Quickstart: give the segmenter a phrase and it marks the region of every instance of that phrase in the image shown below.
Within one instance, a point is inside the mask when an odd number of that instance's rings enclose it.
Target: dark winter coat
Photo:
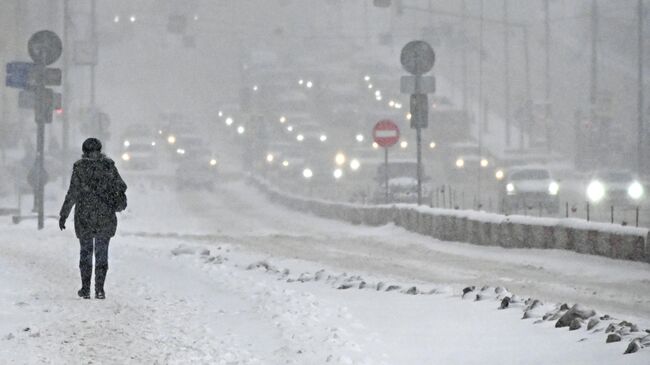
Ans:
[[[126,186],[112,160],[100,153],[93,152],[85,155],[81,159],[74,163],[70,185],[60,212],[60,218],[67,219],[73,206],[75,206],[74,222],[76,236],[81,239],[88,239],[96,237],[109,238],[115,236],[117,225],[116,214],[105,197],[107,192],[113,187],[125,191]]]

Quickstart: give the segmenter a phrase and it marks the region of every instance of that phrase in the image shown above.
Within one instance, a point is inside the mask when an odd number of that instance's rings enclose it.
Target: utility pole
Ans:
[[[550,59],[550,44],[551,40],[550,19],[550,0],[544,0],[544,12],[545,34],[545,76],[545,121],[546,143],[547,151],[551,152],[551,130],[550,126],[551,120],[551,82]]]
[[[638,96],[637,107],[638,119],[637,142],[637,173],[640,177],[645,171],[646,166],[644,164],[645,157],[644,150],[644,136],[645,132],[644,123],[644,74],[643,70],[644,50],[644,37],[643,33],[644,29],[644,11],[643,0],[638,0],[637,10],[638,22],[637,20],[638,44]]]
[[[528,26],[524,25],[523,30],[524,56],[525,78],[525,111],[524,109],[525,116],[520,118],[519,147],[522,151],[525,146],[524,135],[526,124],[530,125],[533,121],[532,104],[532,94],[531,85],[530,64],[529,39],[529,30]]]
[[[91,64],[90,87],[90,104],[91,112],[94,118],[96,113],[95,108],[96,74],[95,76],[96,60]],[[98,52],[97,38],[96,27],[96,0],[91,0],[91,38],[92,47],[95,52]]]
[[[467,119],[468,117],[468,73],[467,50],[468,43],[467,30],[467,15],[466,0],[462,0],[461,3],[462,30],[463,38],[463,43],[461,48],[462,68],[462,105],[464,114]]]
[[[63,84],[62,105],[63,110],[62,137],[61,159],[64,170],[68,165],[69,136],[70,132],[69,120],[70,104],[70,88],[69,84],[70,58],[69,36],[70,8],[69,0],[63,0],[63,32],[62,36],[64,46],[66,50],[63,55],[63,74],[64,80]],[[62,185],[64,189],[67,184],[68,175],[64,173],[62,176]]]
[[[478,94],[478,110],[477,117],[479,120],[477,124],[477,133],[478,145],[479,161],[483,158],[482,153],[482,125],[484,121],[482,112],[483,98],[483,57],[484,35],[484,0],[480,0],[480,18],[479,41],[479,78],[478,83],[479,87]],[[481,203],[482,167],[480,163],[478,164],[477,187],[477,198],[479,209],[480,210]]]
[[[597,51],[599,27],[598,20],[598,7],[597,0],[592,0],[591,19],[591,57],[590,80],[590,121],[593,126],[598,125],[596,110],[597,95],[598,89],[598,55]],[[593,151],[593,132],[588,132],[587,141],[588,160],[594,160]]]
[[[503,0],[504,43],[504,106],[505,128],[505,134],[506,146],[510,147],[511,143],[511,132],[510,101],[510,58],[509,49],[510,45],[509,34],[510,28],[509,23],[508,4],[508,0]]]

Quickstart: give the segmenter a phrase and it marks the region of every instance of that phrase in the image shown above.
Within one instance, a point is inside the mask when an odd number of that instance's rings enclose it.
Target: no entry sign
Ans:
[[[387,148],[392,146],[399,141],[400,134],[398,126],[391,120],[386,119],[378,122],[373,129],[373,136],[374,140],[379,146]]]

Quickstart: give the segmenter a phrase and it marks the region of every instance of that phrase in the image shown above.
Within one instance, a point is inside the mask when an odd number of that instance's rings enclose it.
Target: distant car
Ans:
[[[136,125],[128,128],[126,132],[122,136],[121,156],[122,166],[128,169],[155,169],[158,165],[157,144],[155,135],[151,129],[145,126],[140,125]]]
[[[588,184],[585,192],[588,200],[595,204],[603,202],[616,205],[638,205],[640,201],[644,198],[645,190],[642,184],[630,171],[607,170],[609,171],[600,171],[593,174]]]
[[[390,203],[417,203],[417,192],[418,187],[417,174],[417,161],[394,161],[388,163],[388,191]],[[386,190],[385,174],[386,172],[384,164],[380,164],[377,169],[376,179],[378,185],[373,196],[373,201],[377,203],[384,203]],[[431,202],[431,190],[427,184],[423,183],[422,188],[422,200],[425,202]],[[429,182],[429,177],[423,176],[423,182]]]
[[[475,142],[460,142],[450,144],[449,147],[448,158],[445,167],[452,180],[461,181],[465,181],[468,179],[474,179],[478,176],[479,169],[487,169],[490,164],[490,160]]]
[[[531,209],[540,207],[550,213],[557,213],[559,210],[559,193],[560,187],[558,182],[553,179],[549,170],[544,167],[537,167],[530,166],[526,167],[517,167],[510,169],[507,173],[502,190],[502,202],[504,205],[504,211],[509,212],[524,209]]]

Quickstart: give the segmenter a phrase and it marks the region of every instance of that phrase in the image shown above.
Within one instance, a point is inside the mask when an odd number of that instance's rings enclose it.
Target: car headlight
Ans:
[[[350,162],[350,168],[355,171],[359,169],[361,165],[361,163],[356,159],[352,159]]]
[[[502,180],[504,177],[504,171],[502,170],[497,170],[495,174],[495,178],[498,180]]]
[[[506,186],[506,190],[509,195],[510,195],[514,194],[515,190],[515,187],[513,183],[508,183]]]
[[[636,181],[631,184],[630,185],[627,190],[628,196],[633,199],[636,200],[640,199],[643,195],[644,194],[644,190],[643,186],[638,182]]]
[[[605,188],[603,184],[599,181],[595,180],[588,185],[587,190],[587,197],[591,202],[596,203],[600,202],[605,196]]]
[[[216,159],[211,159],[209,163],[210,163],[210,166],[216,166],[218,162]]]
[[[336,154],[335,158],[335,162],[338,166],[342,166],[346,161],[346,156],[342,153],[340,152]]]
[[[455,162],[457,168],[463,168],[465,164],[465,163],[464,159],[460,158],[456,160],[456,164]]]
[[[123,153],[121,157],[123,161],[129,161],[131,158],[131,156],[127,153]]]
[[[560,188],[558,183],[553,181],[553,182],[550,183],[548,189],[548,193],[551,195],[557,195],[559,191],[559,187]]]
[[[126,140],[123,142],[123,146],[128,148],[130,145],[130,141]]]
[[[334,170],[333,175],[336,180],[340,179],[343,175],[343,173],[342,169],[338,168]]]
[[[313,171],[311,169],[307,168],[306,167],[303,171],[303,177],[307,179],[309,179],[313,177]]]

